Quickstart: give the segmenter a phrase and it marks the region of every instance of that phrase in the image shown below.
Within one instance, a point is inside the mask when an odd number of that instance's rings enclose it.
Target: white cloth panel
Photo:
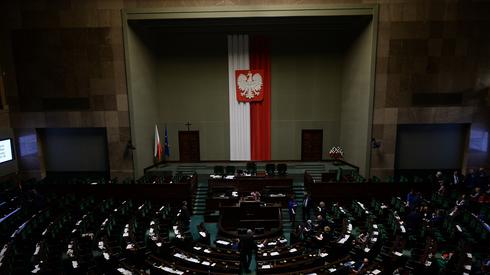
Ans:
[[[235,70],[249,69],[249,40],[248,35],[228,35],[228,61],[229,83],[229,104],[230,126],[230,160],[250,160],[251,156],[251,143],[250,120],[250,107],[249,103],[239,103],[236,98]]]

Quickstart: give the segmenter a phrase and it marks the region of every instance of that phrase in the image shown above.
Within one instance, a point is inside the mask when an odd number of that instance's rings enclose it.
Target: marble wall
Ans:
[[[18,135],[35,133],[35,128],[52,127],[107,127],[110,164],[112,176],[130,175],[133,169],[131,158],[123,155],[130,136],[121,18],[121,8],[163,8],[172,6],[187,7],[217,6],[335,4],[378,3],[380,8],[376,67],[373,136],[382,142],[381,147],[372,152],[371,171],[373,175],[385,176],[393,173],[397,125],[408,123],[470,123],[482,131],[489,131],[490,39],[488,32],[490,25],[490,2],[461,0],[327,0],[323,1],[305,0],[120,0],[55,0],[13,0],[0,2],[0,66],[4,71],[5,88],[10,112],[0,122],[2,127],[12,127]],[[38,157],[19,157],[19,170],[39,176],[43,169]],[[465,163],[472,166],[488,165],[488,152],[475,152],[468,150]],[[412,100],[419,93],[436,94],[440,101],[426,103]],[[70,110],[55,110],[45,107],[61,99],[69,99]],[[459,93],[460,102],[448,104],[443,98],[450,93]]]

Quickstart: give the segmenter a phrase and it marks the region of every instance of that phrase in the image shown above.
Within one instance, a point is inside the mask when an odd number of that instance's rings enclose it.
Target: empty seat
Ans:
[[[236,167],[234,166],[226,166],[225,172],[226,170],[226,175],[234,175],[236,170]]]
[[[283,163],[277,165],[277,169],[278,175],[282,176],[287,175],[287,164]]]
[[[216,165],[214,168],[214,174],[217,175],[223,175],[224,173],[224,167],[220,165]]]
[[[275,174],[276,166],[275,164],[266,164],[265,168],[266,172],[267,175],[271,176]]]

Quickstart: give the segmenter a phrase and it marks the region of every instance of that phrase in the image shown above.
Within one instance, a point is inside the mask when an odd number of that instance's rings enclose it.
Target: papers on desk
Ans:
[[[339,244],[343,244],[349,239],[350,235],[346,234],[342,239],[338,241]]]
[[[352,224],[349,223],[347,227],[348,232],[349,231],[352,231]]]
[[[116,269],[118,270],[116,271],[118,271],[122,274],[126,275],[130,275],[134,274],[130,271],[121,267]]]
[[[215,179],[220,179],[223,177],[220,175],[216,175],[212,174],[211,176],[210,174],[210,178]]]
[[[465,254],[467,255],[467,257],[471,259],[472,258],[472,254],[470,253]]]
[[[322,258],[329,256],[328,255],[328,253],[320,253],[319,257],[320,256]]]
[[[374,270],[370,273],[376,275],[378,274],[382,272],[381,271],[377,269]]]
[[[288,251],[291,253],[297,252],[297,249],[295,248],[293,248]]]
[[[426,268],[427,267],[431,266],[432,262],[430,261],[426,261],[425,264]]]
[[[305,275],[317,275],[317,273],[308,273]]]
[[[273,256],[277,256],[281,254],[275,251],[273,252],[271,252],[270,255]]]
[[[261,255],[264,257],[268,256],[268,253],[266,252]]]
[[[377,240],[377,238],[372,238],[371,240],[372,242],[376,242]]]
[[[464,265],[465,270],[471,271],[471,265]]]
[[[378,225],[377,224],[373,224],[373,228],[376,229],[378,228]]]
[[[193,249],[198,251],[202,249],[201,247],[195,246],[194,245]]]
[[[273,266],[269,265],[262,265],[261,268],[264,269],[269,269]]]
[[[278,241],[281,243],[287,243],[287,239],[279,239]]]
[[[234,175],[228,175],[224,177],[226,178],[224,179],[234,179]]]
[[[456,225],[456,227],[459,232],[463,232],[461,227],[458,225]]]
[[[5,244],[0,252],[0,264],[1,266],[2,259],[3,259],[8,247],[8,244]]]
[[[206,261],[204,261],[200,264],[207,266],[210,266],[210,262]]]
[[[368,253],[370,250],[371,249],[366,247],[364,250],[364,252]]]
[[[76,261],[72,261],[72,266],[74,269],[78,268],[78,262]]]
[[[104,244],[104,242],[103,241],[99,241],[98,244],[98,248],[102,250],[105,249]]]
[[[238,192],[236,191],[232,191],[232,197],[238,197]]]
[[[180,275],[184,274],[184,272],[179,270],[168,267],[164,266],[166,267],[161,268],[163,267],[158,267],[161,269],[169,273]]]
[[[286,195],[281,193],[277,193],[279,194],[272,194],[268,195],[272,198],[277,197],[286,197]]]
[[[217,240],[216,243],[224,245],[229,245],[230,243],[230,242],[222,240]]]
[[[397,256],[402,256],[403,254],[399,252],[395,251],[392,253]]]
[[[380,233],[378,231],[374,231],[373,234],[375,236],[376,236]]]
[[[30,272],[32,273],[36,273],[41,270],[39,266],[39,264],[37,264],[33,267],[35,268]]]
[[[402,233],[406,233],[405,227],[403,225],[401,226],[400,227]]]
[[[191,257],[189,257],[180,253],[176,253],[172,256],[179,258],[180,258],[187,261],[195,263],[199,263],[199,260],[195,258]]]
[[[134,249],[134,245],[131,243],[127,245],[126,248],[127,250]]]
[[[37,255],[39,253],[40,249],[40,245],[38,242],[36,245],[35,251],[33,255]]]
[[[258,248],[263,248],[265,246],[262,244],[263,243],[257,245]]]
[[[208,253],[208,254],[212,252],[208,249],[204,249],[203,251],[204,253]]]
[[[336,268],[332,268],[328,269],[329,272],[332,273],[336,271]]]
[[[157,247],[161,247],[162,246],[162,242],[158,242],[156,243]]]
[[[344,266],[353,266],[355,263],[355,261],[351,261],[344,263]]]
[[[277,245],[277,242],[270,242],[266,245],[273,246]]]
[[[202,231],[198,233],[204,238],[206,237],[206,232],[202,232]]]
[[[107,260],[111,259],[110,258],[110,255],[106,252],[103,252],[103,257]]]

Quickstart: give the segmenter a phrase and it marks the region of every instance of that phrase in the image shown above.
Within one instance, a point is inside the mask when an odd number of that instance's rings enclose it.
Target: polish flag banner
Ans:
[[[264,80],[263,78],[264,74],[263,70],[257,69],[252,70],[235,70],[236,88],[236,97],[239,102],[258,102],[263,100],[264,96]]]

